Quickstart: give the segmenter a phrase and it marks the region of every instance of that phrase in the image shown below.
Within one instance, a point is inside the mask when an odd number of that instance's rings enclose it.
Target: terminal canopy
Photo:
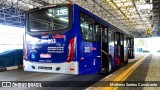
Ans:
[[[158,0],[1,0],[0,2],[1,6],[1,10],[4,9],[12,7],[21,10],[25,11],[33,8],[47,5],[51,4],[62,3],[75,3],[90,11],[95,14],[99,16],[110,23],[126,32],[135,36],[136,37],[145,37],[149,36],[145,34],[146,29],[148,28],[152,28],[153,32],[150,36],[154,35],[154,36],[158,34],[159,27],[159,5],[160,1]]]

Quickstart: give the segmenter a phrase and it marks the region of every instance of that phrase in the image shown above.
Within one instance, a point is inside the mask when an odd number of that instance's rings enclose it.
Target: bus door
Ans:
[[[130,37],[128,37],[127,40],[128,53],[128,59],[133,59],[134,57],[134,39]]]
[[[131,49],[132,47],[131,52],[132,52],[131,54],[132,60],[135,56],[134,51],[134,38],[131,38]]]
[[[124,34],[122,33],[120,33],[120,52],[121,50],[120,55],[120,59],[123,64],[124,62]]]
[[[115,63],[116,65],[120,65],[121,61],[121,50],[120,37],[120,33],[119,32],[115,32],[114,35],[114,40],[115,50],[115,54],[114,52],[115,56]]]
[[[129,43],[130,54],[130,59],[133,59],[134,57],[134,39],[130,37],[129,40],[130,45]]]
[[[127,42],[127,47],[128,55],[128,59],[131,59],[131,55],[130,46],[130,40],[128,36],[126,40]]]
[[[93,62],[94,68],[96,72],[101,72],[101,42],[100,44],[101,38],[101,28],[99,23],[95,23],[94,25],[93,36],[93,42],[94,40],[92,49],[93,53],[92,52],[93,55],[92,56],[94,57]]]
[[[127,38],[128,37],[124,36],[124,63],[128,64],[126,63],[128,63],[128,51],[127,42]]]
[[[102,72],[106,72],[108,68],[107,69],[108,63],[108,28],[103,26],[102,25],[102,29],[101,38],[102,36],[101,41],[101,47],[102,53],[101,51],[102,55],[101,53],[102,59],[100,60],[102,60],[101,64],[102,62],[101,66],[102,64]]]

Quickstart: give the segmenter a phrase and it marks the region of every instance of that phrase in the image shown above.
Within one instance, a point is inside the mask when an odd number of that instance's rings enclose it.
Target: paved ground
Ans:
[[[135,71],[124,81],[132,81],[130,82],[135,81],[145,81],[149,68],[150,63],[152,59],[152,54],[151,54],[148,56],[147,57],[136,69],[137,70],[133,70]],[[118,90],[143,90],[143,87],[119,87]]]
[[[153,54],[153,55],[149,68],[147,75],[145,79],[147,81],[157,81],[157,82],[160,86],[160,53],[157,53]],[[155,87],[157,88],[153,87],[144,87],[143,90],[160,90],[160,87]]]
[[[84,89],[97,82],[101,79],[105,77],[107,75],[98,74],[82,75],[74,75],[58,74],[45,73],[33,72],[26,72],[22,70],[11,70],[13,71],[1,72],[0,75],[0,81],[55,81],[53,82],[46,82],[47,86],[48,84],[52,86],[54,84],[65,86],[66,87],[59,87],[59,86],[55,88],[50,88],[51,89],[68,90],[73,89],[77,86],[83,86],[83,85],[86,87],[80,87],[76,88],[76,90],[80,89],[78,90]],[[7,90],[5,89],[12,90],[16,90],[14,89],[23,90],[21,89],[26,90],[39,90],[40,88],[4,88],[0,88],[0,90]],[[41,88],[41,89],[41,90],[45,89],[47,90],[48,88]],[[62,81],[60,82],[54,82],[56,81]],[[70,86],[74,86],[75,87],[70,87]],[[89,82],[92,81],[94,82]],[[64,82],[65,81],[67,82]]]
[[[124,88],[120,88],[117,90],[160,90],[160,57],[160,53],[154,53],[152,54],[145,59],[132,74],[128,77],[126,81],[146,81],[146,83],[150,83],[152,84],[154,83],[158,85],[159,87],[133,87],[135,88],[131,87]]]

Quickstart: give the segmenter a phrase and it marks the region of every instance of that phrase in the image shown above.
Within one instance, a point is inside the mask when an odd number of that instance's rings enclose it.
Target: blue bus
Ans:
[[[76,4],[66,3],[68,4],[58,4],[40,7],[27,11],[26,16],[26,28],[24,36],[24,54],[23,63],[25,71],[46,72],[56,73],[73,74],[84,74],[107,73],[111,73],[115,68],[123,63],[127,63],[129,58],[133,58],[130,53],[135,53],[128,48],[135,48],[129,46],[133,37],[129,35],[102,19],[81,7]]]

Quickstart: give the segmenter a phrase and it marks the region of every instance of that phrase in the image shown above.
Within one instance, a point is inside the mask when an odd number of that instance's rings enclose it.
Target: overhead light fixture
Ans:
[[[143,4],[141,5],[136,5],[138,10],[147,9],[152,10],[153,6],[152,4]]]
[[[150,3],[150,0],[145,0],[146,3]]]

